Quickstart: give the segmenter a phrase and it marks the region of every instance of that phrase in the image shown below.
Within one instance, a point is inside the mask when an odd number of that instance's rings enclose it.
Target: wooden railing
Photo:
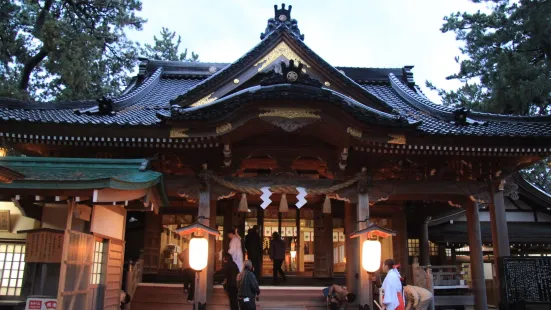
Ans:
[[[131,261],[127,263],[126,269],[125,284],[123,288],[127,295],[129,295],[131,299],[133,298],[138,287],[138,286],[142,281],[143,272],[144,264],[144,260],[142,256],[135,262]],[[129,310],[131,302],[126,304],[124,309]]]

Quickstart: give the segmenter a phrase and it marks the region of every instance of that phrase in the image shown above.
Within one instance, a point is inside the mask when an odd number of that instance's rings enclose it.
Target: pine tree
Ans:
[[[138,46],[126,38],[126,29],[141,29],[145,20],[135,15],[142,7],[140,0],[128,0],[110,1],[106,0],[90,1],[58,0],[20,1],[0,0],[0,95],[31,100],[73,100],[95,98],[105,95],[114,95],[121,91],[129,73],[136,65]]]
[[[490,9],[490,13],[477,12],[473,14],[456,12],[446,17],[441,32],[455,32],[457,40],[465,44],[460,49],[462,56],[455,59],[460,65],[459,72],[448,77],[462,82],[463,86],[456,90],[450,91],[438,88],[428,81],[426,83],[428,87],[438,92],[442,99],[444,105],[462,107],[485,112],[525,115],[551,115],[551,0],[471,0],[476,3],[485,3]],[[551,193],[551,160],[549,158],[520,173],[530,182]]]
[[[193,52],[191,52],[191,57],[188,58],[188,52],[187,48],[182,52],[180,52],[180,45],[182,41],[180,34],[176,37],[176,32],[172,32],[167,28],[163,27],[160,33],[160,38],[154,37],[154,45],[146,44],[142,50],[142,54],[149,59],[172,61],[198,61],[199,56]]]

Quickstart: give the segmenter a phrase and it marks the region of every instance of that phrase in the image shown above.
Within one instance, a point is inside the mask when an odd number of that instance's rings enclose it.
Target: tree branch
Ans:
[[[52,0],[46,0],[44,4],[44,6],[41,10],[37,18],[35,25],[35,34],[39,34],[41,31],[46,19],[46,17],[52,6],[54,1]]]
[[[27,91],[27,89],[29,85],[30,76],[32,72],[38,65],[48,54],[49,52],[43,47],[37,54],[26,61],[23,68],[20,81],[19,88],[21,90]]]

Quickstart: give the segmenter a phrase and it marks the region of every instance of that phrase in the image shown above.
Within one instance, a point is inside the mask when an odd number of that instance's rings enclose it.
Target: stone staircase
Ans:
[[[292,310],[317,310],[326,309],[326,304],[321,293],[322,287],[283,287],[261,286],[261,291],[260,300],[257,304],[257,309],[270,310],[277,310],[281,309]],[[193,309],[193,305],[188,303],[181,284],[154,284],[142,283],[138,287],[130,305],[130,310],[162,309],[165,310],[189,310]],[[229,310],[229,301],[221,286],[215,286],[214,291],[207,303],[207,310]]]

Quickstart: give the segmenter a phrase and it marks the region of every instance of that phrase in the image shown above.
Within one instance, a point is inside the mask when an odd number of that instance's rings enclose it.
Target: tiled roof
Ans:
[[[104,115],[93,113],[75,113],[76,109],[94,110],[98,104],[93,101],[74,103],[30,103],[6,99],[0,99],[0,119],[7,121],[42,123],[108,125],[148,126],[157,124],[160,120],[157,116],[158,112],[164,110],[169,111],[169,101],[185,92],[200,81],[199,79],[179,78],[174,78],[170,76],[158,76],[155,84],[143,86],[145,82],[138,87],[137,92],[132,91],[127,94],[114,100],[114,108],[116,112],[112,115]]]
[[[333,90],[301,85],[282,84],[267,86],[256,86],[242,90],[236,93],[217,100],[212,103],[197,107],[187,108],[174,105],[170,118],[174,120],[205,120],[216,119],[230,114],[244,104],[249,101],[257,99],[281,99],[306,100],[314,100],[325,101],[347,111],[357,119],[366,123],[393,126],[399,126],[403,127],[416,126],[415,122],[408,122],[408,119],[395,115],[383,112],[362,104]]]
[[[363,84],[364,88],[371,93],[392,106],[401,114],[406,117],[421,122],[418,131],[433,135],[470,136],[492,136],[515,137],[529,137],[534,136],[551,137],[551,121],[546,117],[523,117],[478,113],[472,112],[467,114],[467,118],[472,120],[463,124],[457,122],[454,118],[454,109],[432,103],[425,97],[418,94],[400,82],[390,77],[391,84],[383,85]]]
[[[93,159],[69,158],[14,157],[2,157],[0,161],[0,166],[9,168],[23,175],[23,177],[8,184],[0,184],[0,188],[71,189],[87,189],[110,188],[125,190],[149,188],[161,182],[162,174],[157,172],[146,169],[148,162],[144,159]]]

